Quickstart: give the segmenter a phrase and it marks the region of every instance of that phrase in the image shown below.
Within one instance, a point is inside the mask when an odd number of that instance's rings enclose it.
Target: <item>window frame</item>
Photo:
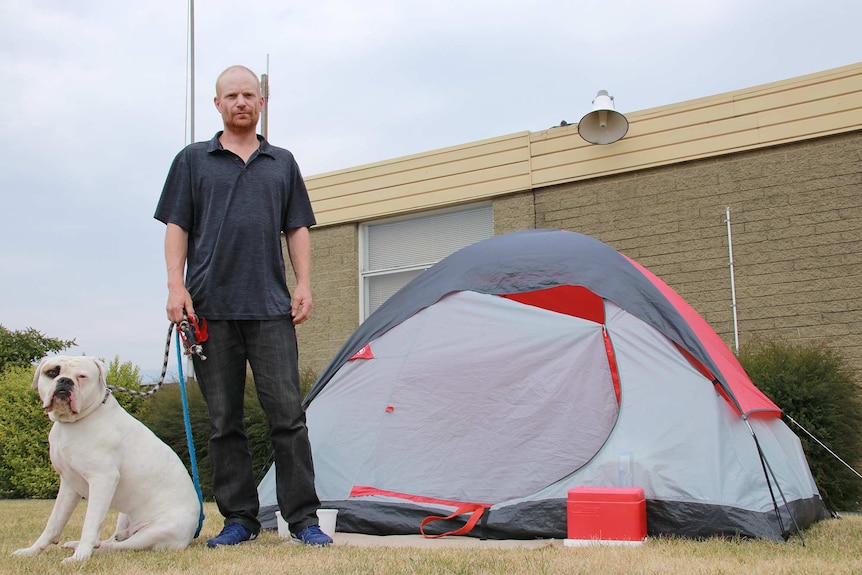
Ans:
[[[360,223],[358,236],[359,244],[359,321],[360,325],[372,312],[368,282],[369,278],[380,277],[400,273],[423,271],[429,268],[445,257],[434,259],[414,262],[404,265],[399,265],[369,269],[369,263],[372,258],[369,251],[371,242],[369,238],[370,230],[376,226],[414,222],[457,213],[480,212],[486,212],[490,231],[490,237],[494,235],[494,215],[492,202],[486,201],[447,208],[431,210]],[[465,243],[448,253],[452,253],[469,244]]]

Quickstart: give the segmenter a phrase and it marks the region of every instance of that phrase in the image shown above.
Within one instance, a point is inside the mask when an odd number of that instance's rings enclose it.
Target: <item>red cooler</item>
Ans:
[[[644,491],[641,487],[624,488],[620,487],[579,487],[568,490],[567,511],[567,538],[563,543],[568,546],[576,546],[588,544],[607,544],[640,545],[647,536],[646,521],[646,507]]]

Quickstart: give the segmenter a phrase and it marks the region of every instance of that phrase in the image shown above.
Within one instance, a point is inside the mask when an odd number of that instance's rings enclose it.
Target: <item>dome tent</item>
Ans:
[[[779,540],[829,515],[815,485],[799,441],[781,420],[781,410],[755,387],[723,341],[681,297],[645,268],[598,240],[570,231],[530,230],[501,235],[467,246],[431,267],[391,297],[354,332],[321,375],[305,400],[319,496],[325,506],[338,508],[340,531],[376,534],[439,534],[456,531],[493,539],[565,538],[567,490],[580,486],[638,485],[646,492],[648,533],[688,536],[738,535]],[[262,524],[275,526],[274,469],[260,484]],[[453,516],[426,526],[425,518]]]

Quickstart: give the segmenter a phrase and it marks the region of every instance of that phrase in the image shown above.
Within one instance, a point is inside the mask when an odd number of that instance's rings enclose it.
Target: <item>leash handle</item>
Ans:
[[[183,320],[178,324],[170,324],[167,331],[164,359],[161,373],[158,383],[148,391],[143,392],[109,384],[107,386],[109,392],[120,392],[139,397],[149,397],[160,390],[165,381],[168,367],[171,339],[175,326],[178,335],[177,348],[178,357],[182,355],[179,348],[179,340],[181,339],[185,347],[185,355],[197,354],[202,360],[206,360],[201,344],[207,340],[208,336],[205,319],[193,315],[190,319],[183,309]]]
[[[203,353],[202,343],[208,339],[208,335],[206,327],[206,320],[195,315],[189,317],[184,308],[183,313],[183,319],[179,325],[179,332],[185,348],[185,355],[195,354],[202,360],[206,360],[206,356]]]

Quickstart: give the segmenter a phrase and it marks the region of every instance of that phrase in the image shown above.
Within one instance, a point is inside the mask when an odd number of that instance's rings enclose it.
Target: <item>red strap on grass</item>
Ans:
[[[446,517],[436,516],[429,516],[422,520],[420,524],[420,531],[424,538],[441,538],[448,535],[463,535],[473,529],[483,514],[485,507],[480,504],[471,503],[463,505],[457,509],[450,515]],[[470,519],[459,529],[436,535],[429,535],[424,532],[424,527],[428,524],[435,521],[452,519],[466,513],[472,513]]]

